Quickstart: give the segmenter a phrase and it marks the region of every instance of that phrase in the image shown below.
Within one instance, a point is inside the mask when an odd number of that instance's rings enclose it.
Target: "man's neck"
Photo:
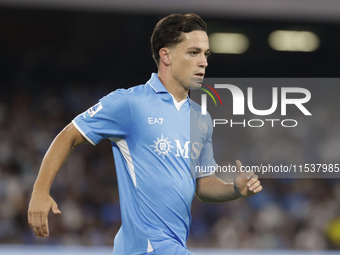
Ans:
[[[177,102],[180,102],[186,99],[189,91],[182,86],[176,81],[171,77],[171,78],[163,73],[158,73],[158,77],[162,83],[169,93],[173,95]]]

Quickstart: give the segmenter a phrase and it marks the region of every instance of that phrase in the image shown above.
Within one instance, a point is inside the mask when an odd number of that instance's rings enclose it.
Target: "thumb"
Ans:
[[[236,173],[236,177],[242,177],[243,176],[242,173],[241,169],[242,165],[242,163],[238,160],[235,161],[237,170]]]
[[[58,208],[57,204],[55,202],[52,206],[52,212],[55,214],[59,214],[57,215],[61,214],[61,212]]]
[[[242,178],[251,179],[249,178],[253,175],[252,174],[250,171],[246,171],[243,167],[242,163],[238,160],[235,161],[237,169],[235,178]]]
[[[237,160],[235,161],[237,169],[237,170],[241,170],[242,164],[239,160]]]

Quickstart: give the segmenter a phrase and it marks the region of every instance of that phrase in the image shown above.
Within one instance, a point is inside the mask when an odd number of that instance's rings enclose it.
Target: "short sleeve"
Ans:
[[[210,115],[207,115],[210,117],[206,119],[206,120],[208,124],[208,130],[206,139],[200,154],[199,160],[200,168],[205,170],[203,171],[197,171],[197,175],[196,178],[200,178],[204,177],[209,176],[215,173],[216,165],[217,167],[214,157],[212,141],[212,135],[213,131],[212,122]]]
[[[96,145],[102,140],[108,138],[124,138],[128,136],[130,128],[131,112],[130,103],[127,95],[127,91],[121,89],[113,92],[99,100],[97,104],[93,106],[73,119],[72,123],[77,129],[91,144]]]

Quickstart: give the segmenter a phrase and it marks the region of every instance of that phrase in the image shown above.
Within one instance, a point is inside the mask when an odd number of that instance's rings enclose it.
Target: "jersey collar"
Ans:
[[[166,89],[158,77],[158,74],[156,73],[152,73],[151,77],[147,83],[148,84],[152,87],[153,90],[157,93],[167,92],[168,93],[167,89]]]
[[[158,74],[156,73],[152,73],[151,77],[148,81],[147,84],[149,84],[155,92],[156,93],[165,93],[163,92],[170,94],[164,86],[158,77]],[[188,94],[187,99],[190,105],[190,99]],[[172,98],[172,95],[171,97],[168,98]]]

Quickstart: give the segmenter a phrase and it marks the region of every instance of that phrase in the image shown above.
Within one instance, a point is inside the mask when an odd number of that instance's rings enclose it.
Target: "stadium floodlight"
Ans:
[[[318,48],[320,44],[318,36],[314,33],[309,31],[294,31],[280,30],[276,30],[269,35],[268,42],[271,47],[275,50],[280,51],[288,51],[309,52],[313,52]]]
[[[244,35],[239,33],[213,33],[209,35],[210,47],[210,48],[213,53],[232,54],[241,54],[245,52],[246,52],[249,47],[249,42],[248,38]]]

